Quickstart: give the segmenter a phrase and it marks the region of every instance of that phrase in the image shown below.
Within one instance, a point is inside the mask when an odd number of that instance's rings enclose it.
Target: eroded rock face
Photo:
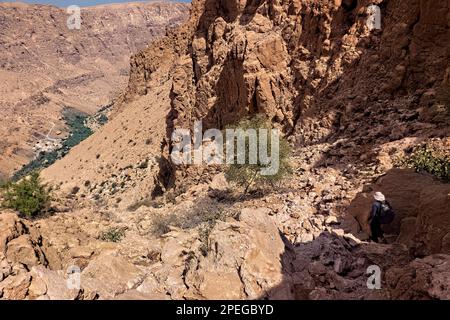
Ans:
[[[41,248],[42,242],[42,238],[40,234],[30,222],[20,219],[15,212],[9,211],[0,211],[0,298],[14,300],[26,299],[32,278],[29,271],[36,266],[47,266],[47,261],[43,249]]]
[[[31,224],[19,218],[15,212],[8,211],[0,213],[0,252],[8,259],[14,262],[22,265],[29,269],[34,266],[47,264],[44,254],[40,246],[42,243],[41,235],[35,230]]]
[[[210,234],[208,253],[205,259],[200,260],[198,267],[199,271],[190,274],[193,278],[190,282],[203,299],[254,299],[264,296],[268,290],[282,284],[283,278],[283,268],[281,260],[285,250],[284,244],[275,225],[267,214],[267,209],[262,208],[258,209],[243,209],[238,222],[219,222]],[[222,288],[231,288],[224,292]]]
[[[173,107],[177,113],[176,126],[187,126],[185,115],[193,111],[195,117],[204,120],[206,126],[221,126],[248,114],[263,113],[283,126],[287,132],[293,130],[300,116],[323,110],[339,109],[336,101],[326,96],[337,89],[332,83],[339,83],[339,91],[334,93],[336,97],[356,84],[359,94],[383,95],[385,91],[392,92],[404,86],[412,84],[413,78],[430,79],[432,72],[438,86],[444,77],[444,70],[438,70],[445,62],[447,52],[443,39],[448,35],[443,29],[447,23],[445,16],[446,6],[444,1],[439,2],[439,8],[435,10],[424,4],[395,1],[387,3],[378,0],[378,5],[388,7],[383,12],[383,34],[370,34],[365,27],[365,13],[368,3],[360,1],[353,7],[331,1],[292,1],[281,3],[274,1],[217,2],[213,1],[198,1],[194,6],[204,6],[204,12],[193,35],[191,55],[193,70],[184,63],[177,67],[183,69],[187,79],[193,75],[194,83],[186,83],[183,92],[174,91],[175,97]],[[421,64],[428,64],[432,71],[423,72],[412,66],[400,64],[404,59],[402,49],[409,46],[414,49],[410,54],[413,60],[422,59]],[[437,25],[431,26],[426,17],[436,11],[439,17]],[[432,41],[425,44],[421,41],[425,32],[435,36]],[[416,21],[420,17],[413,33],[406,34],[406,29]],[[419,54],[431,47],[436,49],[432,56]],[[400,11],[404,13],[401,26],[396,23]],[[375,79],[386,79],[385,87],[376,84]],[[308,123],[299,123],[298,131]],[[313,95],[315,91],[324,91],[319,95]],[[334,28],[338,24],[342,28]]]
[[[438,254],[432,255],[422,259],[416,259],[403,268],[395,268],[389,269],[386,277],[388,281],[393,299],[402,299],[406,300],[417,299],[437,299],[446,300],[450,299],[450,289],[448,280],[450,275],[450,255]]]

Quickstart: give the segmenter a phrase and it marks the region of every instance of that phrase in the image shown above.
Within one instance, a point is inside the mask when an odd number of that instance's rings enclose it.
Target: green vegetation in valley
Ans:
[[[33,160],[14,174],[12,179],[16,181],[29,174],[33,171],[48,167],[58,160],[66,155],[70,150],[72,148],[90,136],[93,132],[90,128],[86,126],[87,115],[80,112],[72,108],[66,108],[63,112],[63,116],[70,131],[68,138],[64,140],[60,149],[49,152],[43,152],[37,156],[37,158]],[[107,121],[107,118],[102,118],[102,121]]]

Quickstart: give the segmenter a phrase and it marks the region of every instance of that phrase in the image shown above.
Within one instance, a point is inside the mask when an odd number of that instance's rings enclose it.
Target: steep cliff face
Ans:
[[[0,4],[0,20],[2,27],[0,33],[0,115],[1,119],[0,134],[3,138],[0,144],[0,177],[9,175],[35,156],[31,147],[43,138],[54,127],[49,136],[62,139],[66,130],[60,111],[67,106],[90,114],[109,104],[121,89],[126,86],[129,72],[129,56],[145,47],[152,39],[164,35],[167,27],[174,27],[184,22],[188,15],[189,5],[173,3],[143,3],[111,5],[82,8],[80,13],[81,21],[80,29],[68,29],[67,22],[70,16],[65,9],[45,5],[9,4]]]
[[[439,107],[442,91],[449,92],[449,32],[448,1],[354,1],[194,1],[190,22],[181,30],[135,56],[133,60],[127,98],[145,95],[151,83],[151,75],[160,64],[172,63],[171,77],[174,82],[171,91],[171,109],[167,122],[167,137],[176,128],[192,129],[195,120],[201,119],[205,128],[220,128],[248,114],[264,113],[278,125],[295,145],[303,146],[325,141],[333,142],[344,141],[354,150],[350,155],[339,154],[340,150],[331,150],[341,157],[341,163],[352,161],[356,163],[363,154],[379,148],[383,144],[416,135],[445,135],[449,112]],[[381,12],[381,30],[368,30],[368,6],[377,3]],[[182,180],[186,172],[185,168],[175,173]],[[166,140],[165,157],[170,152],[170,145]]]
[[[181,45],[180,59],[174,69],[178,83],[173,89],[174,122],[176,126],[190,127],[194,119],[203,119],[207,127],[221,127],[247,114],[264,113],[282,126],[286,133],[298,135],[305,141],[318,141],[336,127],[349,124],[339,117],[354,119],[358,110],[373,111],[397,109],[393,101],[410,102],[404,109],[426,108],[433,96],[433,91],[442,84],[448,64],[448,3],[444,1],[433,2],[425,1],[199,1],[193,6],[205,8],[199,18],[189,47]],[[366,23],[368,18],[367,9],[373,2],[381,7],[382,31],[369,31]],[[319,130],[312,128],[318,124]]]

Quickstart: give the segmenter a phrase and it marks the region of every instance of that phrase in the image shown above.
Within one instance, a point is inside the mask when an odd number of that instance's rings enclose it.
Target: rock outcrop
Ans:
[[[450,257],[447,255],[440,254],[429,256],[423,259],[418,259],[413,261],[405,267],[401,268],[395,268],[389,269],[386,275],[391,289],[393,299],[411,300],[413,299],[424,300],[435,299],[446,300],[450,299],[450,290],[448,280],[450,269]]]
[[[284,280],[282,258],[285,250],[285,246],[275,225],[267,214],[267,209],[245,209],[241,212],[239,221],[219,222],[209,236],[208,253],[205,259],[200,260],[197,267],[199,271],[193,270],[187,274],[192,278],[188,283],[193,286],[195,292],[203,299],[255,299],[265,295],[270,289],[281,284]],[[225,293],[221,288],[230,287]],[[261,248],[268,248],[262,251]]]
[[[14,212],[5,212],[0,215],[0,252],[5,258],[21,264],[28,269],[38,265],[46,265],[47,262],[45,256],[40,247],[42,244],[42,236],[26,222],[18,218],[17,214]]]
[[[254,299],[265,295],[270,289],[283,282],[283,269],[281,261],[285,248],[275,225],[267,214],[267,209],[244,209],[241,214],[239,221],[233,219],[226,222],[219,222],[210,233],[206,257],[201,249],[201,242],[197,230],[187,231],[175,230],[165,235],[153,252],[160,252],[159,259],[148,265],[131,262],[125,253],[130,252],[130,247],[119,249],[116,245],[89,250],[79,245],[72,245],[69,254],[64,255],[62,247],[52,241],[53,237],[48,234],[52,247],[60,250],[63,262],[68,267],[74,266],[81,268],[79,288],[68,287],[69,274],[65,270],[48,268],[45,259],[40,263],[31,253],[38,252],[45,258],[38,244],[24,246],[21,254],[17,254],[17,250],[6,250],[7,255],[1,254],[2,275],[0,282],[0,298],[11,299],[81,299],[124,299],[136,297],[151,299],[173,298],[210,299],[220,298],[231,299]],[[16,247],[11,234],[17,237],[21,230],[19,226],[25,222],[12,213],[0,213],[0,220],[7,242],[7,247]],[[40,226],[31,224],[27,227],[35,233]],[[90,244],[91,248],[95,248],[96,239],[91,239]],[[229,286],[230,290],[224,295],[223,286]],[[86,259],[84,265],[80,265],[82,255]],[[272,248],[268,251],[260,251],[261,247]],[[64,235],[59,233],[60,241],[64,239]],[[66,240],[70,239],[71,235],[66,233]],[[41,228],[45,234],[50,231]]]
[[[36,266],[47,266],[47,261],[44,253],[42,249],[42,238],[39,232],[29,223],[19,218],[16,213],[7,211],[0,213],[0,298],[9,299],[25,299],[28,293],[28,289],[32,278],[29,271]]]

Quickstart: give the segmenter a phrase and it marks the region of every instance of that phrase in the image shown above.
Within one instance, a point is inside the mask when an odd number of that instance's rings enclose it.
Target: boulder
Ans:
[[[200,296],[206,299],[254,299],[264,296],[266,292],[282,284],[283,280],[283,267],[281,261],[285,248],[284,244],[275,225],[270,219],[268,214],[271,210],[264,208],[256,209],[243,209],[240,216],[240,221],[232,222],[218,222],[211,233],[209,241],[208,254],[205,259],[201,260],[198,265],[197,274],[193,280],[193,284]]]
[[[100,299],[112,299],[117,295],[134,288],[142,281],[143,275],[143,271],[120,256],[116,256],[111,253],[104,253],[90,261],[89,265],[81,272],[81,285],[85,292],[97,292]]]
[[[411,262],[405,267],[396,267],[389,269],[386,273],[386,281],[389,287],[392,299],[410,300],[411,299],[429,299],[450,300],[450,284],[448,280],[450,277],[450,256],[442,254],[435,254],[422,259],[417,259]]]
[[[0,212],[0,252],[6,254],[6,251],[8,242],[18,237],[26,232],[26,228],[25,226],[17,215],[17,214],[11,211]]]
[[[70,288],[67,275],[64,271],[58,270],[59,271],[50,270],[42,266],[37,266],[32,268],[31,272],[32,280],[29,293],[32,298],[36,298],[45,296],[45,299],[52,300],[75,300],[79,296],[81,288]]]
[[[46,264],[45,255],[40,245],[41,241],[41,236],[33,224],[18,217],[17,213],[10,211],[0,212],[0,252],[13,263],[21,263],[29,269],[34,266],[41,264]]]
[[[29,269],[34,266],[41,264],[45,264],[45,259],[43,254],[41,250],[35,245],[33,243],[30,235],[22,235],[12,240],[7,244],[7,249],[6,254],[9,259],[15,262],[20,263],[24,265]]]
[[[4,280],[0,282],[0,293],[3,292],[2,298],[8,300],[22,300],[26,298],[31,281],[31,277],[28,273],[22,272],[16,275],[11,275]]]

